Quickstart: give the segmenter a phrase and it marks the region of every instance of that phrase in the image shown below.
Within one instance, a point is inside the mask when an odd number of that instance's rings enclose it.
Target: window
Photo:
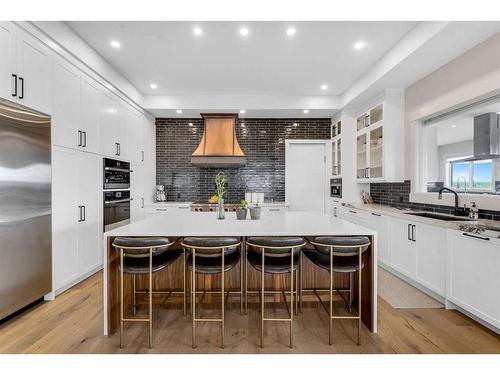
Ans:
[[[494,189],[493,176],[493,164],[492,160],[477,160],[475,161],[449,161],[450,166],[449,170],[450,172],[449,181],[452,183],[450,187],[462,190],[470,190],[491,191]]]

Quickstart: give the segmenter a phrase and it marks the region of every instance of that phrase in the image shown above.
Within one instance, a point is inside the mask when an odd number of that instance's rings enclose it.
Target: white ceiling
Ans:
[[[145,95],[214,94],[301,95],[339,95],[363,75],[392,47],[418,23],[414,22],[89,22],[67,22],[66,24],[119,71],[137,88]],[[360,40],[367,44],[362,50],[353,49],[354,43]],[[286,36],[286,29],[291,26],[296,27],[296,34],[292,37]],[[243,37],[238,33],[241,26],[249,28],[249,36]],[[204,30],[202,36],[195,36],[192,30],[196,25]],[[121,48],[115,49],[110,46],[111,39],[121,42]],[[148,86],[153,82],[158,85],[158,90],[153,90]],[[328,84],[329,88],[324,91],[320,89],[321,84]]]

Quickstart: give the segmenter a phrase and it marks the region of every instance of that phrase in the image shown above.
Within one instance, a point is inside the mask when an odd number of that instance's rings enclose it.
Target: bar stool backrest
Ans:
[[[222,257],[222,250],[225,257],[238,251],[241,242],[238,238],[232,237],[187,237],[182,240],[182,245],[186,250],[188,254],[192,254],[194,249],[197,257]]]
[[[330,250],[332,247],[334,256],[353,256],[358,255],[360,248],[362,253],[366,251],[371,244],[369,238],[365,236],[323,236],[321,237],[317,237],[313,240],[309,242],[314,245],[317,251],[326,255],[330,255]]]
[[[174,243],[165,237],[116,237],[112,245],[117,250],[123,249],[123,253],[125,257],[137,257],[135,258],[148,257],[150,254],[151,249],[154,256],[159,255],[165,252]]]
[[[247,239],[247,244],[252,248],[250,249],[256,252],[259,256],[264,248],[265,256],[276,257],[283,257],[290,256],[292,249],[294,255],[299,254],[301,250],[306,244],[305,240],[301,237],[251,237]]]

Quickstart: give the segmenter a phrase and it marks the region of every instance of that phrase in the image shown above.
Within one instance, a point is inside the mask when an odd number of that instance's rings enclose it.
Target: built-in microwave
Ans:
[[[342,180],[341,178],[337,178],[335,179],[331,179],[330,182],[330,192],[331,197],[342,198]]]
[[[103,187],[105,190],[112,189],[130,189],[130,164],[131,163],[113,159],[104,158],[104,172],[103,180],[104,182]]]

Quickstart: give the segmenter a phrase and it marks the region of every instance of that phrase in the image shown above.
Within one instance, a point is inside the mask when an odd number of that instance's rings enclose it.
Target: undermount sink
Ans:
[[[471,219],[466,217],[462,217],[430,212],[409,212],[408,215],[412,215],[417,216],[424,217],[441,220],[448,221],[474,221]]]

